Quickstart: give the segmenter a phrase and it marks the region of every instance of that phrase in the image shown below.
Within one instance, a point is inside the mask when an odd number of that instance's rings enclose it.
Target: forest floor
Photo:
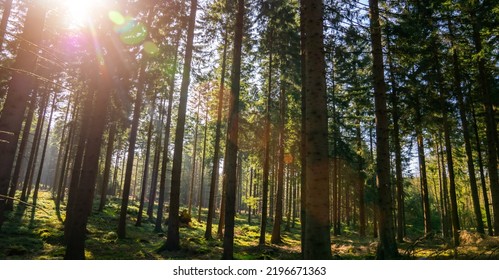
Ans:
[[[220,259],[223,251],[222,241],[218,239],[208,240],[204,239],[205,223],[199,223],[194,217],[191,223],[181,227],[180,232],[182,249],[174,252],[157,252],[167,238],[164,232],[154,232],[154,223],[145,219],[141,227],[134,226],[139,206],[132,201],[128,209],[127,238],[118,240],[116,232],[120,207],[120,200],[110,199],[103,212],[92,212],[87,228],[86,259],[105,260],[127,259],[136,260],[177,259]],[[23,260],[44,259],[62,259],[65,251],[63,232],[64,207],[59,216],[56,212],[54,203],[49,192],[40,192],[37,208],[17,206],[8,216],[7,220],[0,231],[0,259],[19,259]],[[454,249],[444,240],[436,236],[430,236],[408,239],[403,243],[399,243],[399,251],[404,259],[499,259],[499,237],[484,237],[476,233],[461,231],[461,245]],[[288,231],[282,230],[282,244],[276,245],[270,244],[272,223],[268,223],[267,246],[258,246],[259,228],[257,218],[253,219],[252,224],[247,225],[247,215],[238,215],[236,219],[235,238],[235,259],[300,259],[300,232],[298,223]],[[332,236],[332,251],[334,259],[375,259],[377,240],[371,237],[360,238],[357,233],[344,231],[342,236]],[[213,225],[215,238],[217,225]]]

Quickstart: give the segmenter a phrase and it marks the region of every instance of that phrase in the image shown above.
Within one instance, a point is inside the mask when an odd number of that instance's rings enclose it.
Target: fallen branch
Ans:
[[[35,208],[39,209],[46,213],[50,215],[50,213],[44,209],[39,206],[32,204],[26,202],[16,198],[3,195],[0,195],[0,198],[7,199],[8,199],[19,202],[21,204]]]

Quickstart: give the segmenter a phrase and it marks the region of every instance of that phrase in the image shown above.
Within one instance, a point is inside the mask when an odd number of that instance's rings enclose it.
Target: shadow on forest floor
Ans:
[[[199,223],[196,219],[180,229],[181,250],[173,252],[156,253],[166,240],[166,234],[162,232],[154,232],[154,222],[145,219],[141,227],[134,226],[138,210],[138,204],[132,201],[128,209],[129,219],[127,223],[127,239],[118,239],[116,232],[120,207],[120,199],[110,199],[102,212],[92,212],[87,228],[86,259],[107,260],[123,259],[142,260],[169,259],[198,259],[213,260],[220,259],[223,251],[221,240],[216,239],[208,240],[204,239],[205,223]],[[58,215],[49,192],[41,192],[33,221],[30,223],[31,211],[26,211],[25,206],[18,207],[8,214],[7,220],[0,232],[0,259],[62,259],[65,251],[64,242],[63,211]],[[485,237],[473,232],[461,231],[461,245],[456,252],[447,241],[433,235],[419,238],[409,239],[399,245],[399,251],[405,259],[499,259],[499,237]],[[259,224],[256,218],[251,225],[247,225],[247,216],[239,214],[236,218],[234,255],[236,259],[300,259],[300,234],[299,223],[289,231],[282,231],[282,243],[277,245],[270,243],[272,223],[269,219],[265,246],[259,246]],[[373,237],[360,238],[356,232],[346,232],[341,236],[331,236],[333,259],[375,259],[377,241]],[[213,236],[216,236],[216,224],[213,225]],[[207,217],[205,212],[203,218]]]

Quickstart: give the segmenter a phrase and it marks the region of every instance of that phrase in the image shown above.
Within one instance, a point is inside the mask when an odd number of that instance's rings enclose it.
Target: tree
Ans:
[[[237,5],[237,11],[235,25],[234,45],[233,52],[231,75],[231,93],[229,101],[229,107],[227,129],[226,156],[224,163],[224,172],[226,188],[225,229],[224,233],[223,246],[224,249],[222,259],[233,259],[234,244],[234,230],[235,210],[236,198],[237,176],[238,131],[239,125],[239,100],[240,90],[241,68],[242,46],[245,6],[245,0],[238,0]]]
[[[183,74],[180,92],[180,97],[175,138],[175,146],[173,159],[170,200],[169,211],[168,230],[167,239],[165,243],[164,248],[168,250],[177,250],[180,248],[179,231],[179,213],[180,181],[182,164],[183,142],[184,140],[186,108],[188,95],[193,47],[194,32],[196,20],[197,4],[197,0],[191,0],[191,3],[189,19],[187,35],[187,43],[185,52]]]
[[[378,194],[379,224],[380,238],[377,249],[376,255],[378,259],[393,259],[399,257],[394,231],[392,213],[392,200],[390,188],[390,166],[388,118],[388,113],[386,103],[386,89],[384,77],[382,48],[381,41],[381,30],[379,20],[379,9],[377,0],[369,0],[370,24],[371,40],[373,63],[373,80],[375,104],[376,126],[376,141],[377,145],[376,152],[376,169]]]
[[[46,9],[43,3],[33,2],[29,6],[24,27],[22,37],[26,39],[20,43],[20,47],[16,57],[16,61],[12,68],[17,70],[12,72],[11,79],[9,82],[7,96],[3,105],[0,117],[0,153],[2,156],[0,159],[0,195],[6,196],[10,185],[11,177],[10,177],[15,161],[17,146],[29,96],[29,92],[32,88],[33,84],[33,78],[32,71],[34,71],[37,60],[37,54],[36,45],[42,40]],[[6,205],[5,200],[0,200],[0,229],[4,221],[4,210]]]
[[[305,79],[304,83],[305,91],[305,136],[305,152],[302,156],[306,157],[304,196],[305,202],[304,209],[305,213],[304,247],[304,259],[327,259],[331,258],[329,227],[329,169],[327,131],[327,116],[325,78],[325,63],[323,45],[323,6],[321,0],[300,0],[302,11],[300,20],[303,24],[302,34],[304,45],[304,57]]]

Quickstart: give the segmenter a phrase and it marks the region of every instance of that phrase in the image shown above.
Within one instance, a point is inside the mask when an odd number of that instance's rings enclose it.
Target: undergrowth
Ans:
[[[141,227],[135,226],[139,203],[131,201],[128,209],[127,234],[125,239],[119,239],[116,233],[121,200],[116,198],[110,198],[102,212],[93,211],[88,223],[85,254],[86,259],[105,260],[127,259],[131,260],[184,259],[220,259],[223,251],[223,241],[217,238],[217,224],[218,218],[214,218],[213,235],[214,239],[208,240],[204,238],[207,209],[203,209],[203,221],[199,222],[196,215],[189,224],[182,225],[180,229],[181,249],[177,251],[159,251],[166,240],[166,223],[161,232],[154,232],[154,221],[149,220],[145,212]],[[17,205],[14,210],[7,214],[7,219],[0,231],[0,259],[28,260],[35,259],[63,259],[65,251],[64,240],[64,228],[65,208],[63,204],[58,214],[50,192],[41,191],[36,208],[29,205]],[[455,248],[446,240],[436,234],[406,238],[404,243],[398,243],[399,251],[403,259],[499,259],[499,237],[489,237],[468,231],[461,231],[461,245]],[[265,246],[258,245],[260,231],[258,217],[254,217],[252,224],[248,224],[247,215],[239,214],[235,218],[234,258],[244,260],[301,259],[300,224],[296,220],[296,225],[288,231],[282,229],[282,243],[273,245],[270,241],[272,222],[269,218]],[[362,237],[352,228],[344,227],[341,236],[331,236],[331,248],[333,259],[375,259],[377,242],[373,237]]]

